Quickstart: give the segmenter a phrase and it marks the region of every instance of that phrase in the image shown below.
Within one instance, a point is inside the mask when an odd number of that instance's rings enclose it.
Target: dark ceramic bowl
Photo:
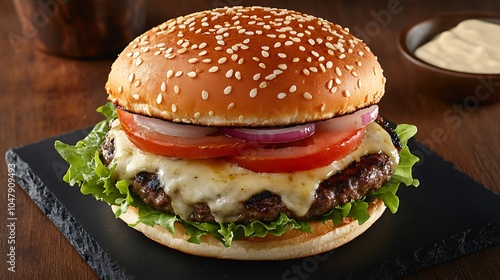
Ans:
[[[475,106],[481,104],[487,104],[500,101],[500,74],[477,74],[460,72],[436,67],[421,60],[414,55],[415,50],[420,46],[429,41],[441,32],[448,30],[452,28],[462,21],[468,19],[478,19],[495,23],[500,24],[500,14],[470,13],[449,13],[435,16],[416,23],[404,29],[399,38],[399,49],[402,54],[410,72],[408,77],[409,81],[413,82],[417,91],[449,101],[463,104],[469,106]]]

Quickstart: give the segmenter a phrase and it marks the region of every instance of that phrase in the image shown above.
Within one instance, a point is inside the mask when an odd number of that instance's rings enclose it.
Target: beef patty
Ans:
[[[303,216],[298,217],[295,213],[288,209],[282,201],[280,196],[267,191],[262,192],[253,196],[244,203],[244,210],[240,213],[235,222],[248,223],[256,220],[267,221],[272,221],[277,219],[281,213],[298,220],[309,220],[317,218],[331,211],[334,207],[345,204],[353,200],[359,200],[382,186],[384,182],[390,180],[394,165],[390,157],[382,153],[364,155],[357,161],[352,162],[348,167],[334,174],[327,179],[320,183],[314,194],[313,202],[308,212]],[[131,180],[130,188],[136,194],[147,204],[158,210],[175,214],[169,197],[164,191],[158,176],[152,173],[140,172]],[[207,204],[202,201],[193,205],[194,209],[189,218],[194,221],[203,222],[215,222],[215,218],[213,217]],[[102,146],[102,155],[105,165],[111,164],[114,152],[114,140],[106,138]],[[376,121],[390,134],[393,143],[397,149],[401,150],[401,144],[397,135],[389,125],[379,116]]]

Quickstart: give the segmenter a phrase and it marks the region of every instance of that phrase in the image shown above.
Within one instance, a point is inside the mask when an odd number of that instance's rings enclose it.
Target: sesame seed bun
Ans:
[[[383,202],[377,199],[368,205],[369,219],[361,225],[356,221],[346,219],[337,227],[333,227],[331,220],[326,223],[318,222],[311,222],[312,233],[306,233],[295,230],[288,231],[280,237],[268,236],[261,238],[251,238],[233,241],[232,246],[226,247],[212,236],[202,236],[200,244],[189,243],[184,228],[176,222],[174,226],[177,233],[173,234],[157,224],[153,227],[140,223],[136,224],[138,214],[137,209],[129,206],[127,213],[121,214],[119,218],[128,224],[135,224],[134,228],[149,238],[161,244],[186,253],[201,256],[225,259],[248,260],[279,260],[300,258],[322,253],[339,247],[351,241],[371,227],[381,216],[386,208]],[[117,210],[119,206],[112,206],[113,211]]]
[[[119,107],[132,112],[178,122],[215,126],[281,126],[318,121],[353,112],[378,102],[384,94],[385,79],[376,57],[365,44],[340,26],[316,17],[289,10],[258,7],[232,7],[199,12],[172,19],[144,33],[129,44],[113,64],[106,87],[109,100]]]

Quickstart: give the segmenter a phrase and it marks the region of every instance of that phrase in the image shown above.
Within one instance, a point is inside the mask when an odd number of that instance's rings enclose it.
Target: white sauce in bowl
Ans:
[[[467,73],[494,74],[500,74],[500,25],[484,21],[474,19],[470,19],[461,22],[455,27],[438,35],[432,40],[421,46],[415,51],[415,55],[420,59],[428,63],[441,68]]]

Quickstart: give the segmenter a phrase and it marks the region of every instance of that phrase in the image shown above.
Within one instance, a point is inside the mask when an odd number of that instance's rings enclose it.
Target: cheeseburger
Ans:
[[[289,10],[259,7],[232,7],[199,12],[169,20],[139,36],[124,49],[112,66],[106,86],[109,103],[98,110],[108,118],[96,126],[89,135],[74,146],[56,142],[56,150],[71,164],[64,178],[70,185],[79,184],[82,192],[109,203],[115,215],[148,237],[169,247],[191,254],[218,258],[259,260],[298,258],[324,252],[345,244],[364,232],[379,218],[387,207],[394,213],[400,203],[395,193],[400,183],[417,186],[419,182],[411,177],[411,167],[418,159],[409,152],[405,142],[417,131],[413,125],[400,125],[393,129],[378,114],[378,103],[384,94],[385,77],[376,57],[365,44],[346,29],[320,18]]]

